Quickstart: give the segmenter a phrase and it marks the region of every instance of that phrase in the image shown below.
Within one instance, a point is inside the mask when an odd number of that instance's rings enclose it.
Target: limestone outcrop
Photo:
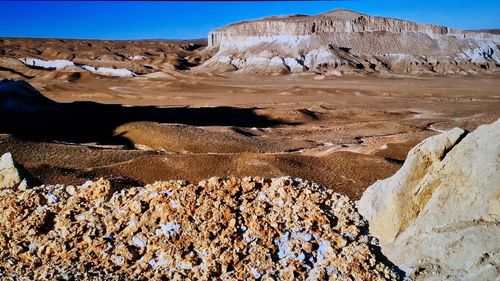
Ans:
[[[500,274],[500,203],[500,128],[500,119],[492,124],[481,126],[473,132],[468,134],[457,128],[427,139],[410,151],[403,167],[393,176],[385,180],[377,182],[366,190],[358,204],[359,212],[369,221],[371,234],[379,239],[383,253],[393,262],[408,273],[416,280],[495,280]]]
[[[234,71],[256,73],[294,73],[308,71],[327,72],[335,69],[344,73],[361,72],[365,73],[382,72],[405,73],[474,73],[478,71],[494,70],[500,63],[500,36],[491,33],[465,31],[428,24],[419,24],[403,20],[372,16],[345,10],[337,10],[313,16],[300,15],[272,17],[232,24],[212,31],[208,36],[208,46],[219,50],[214,56],[196,69],[198,71]]]
[[[357,213],[354,203],[346,197],[311,182],[288,178],[269,179],[257,178],[213,178],[191,185],[184,181],[157,182],[147,186],[115,190],[107,180],[90,181],[80,186],[44,185],[27,189],[5,188],[0,191],[0,276],[7,279],[54,280],[181,280],[191,279],[246,280],[401,280],[398,270],[377,251],[376,242],[368,233],[366,221]]]
[[[20,175],[15,165],[11,153],[6,153],[0,157],[0,188],[10,188],[14,187],[19,184],[22,180]]]

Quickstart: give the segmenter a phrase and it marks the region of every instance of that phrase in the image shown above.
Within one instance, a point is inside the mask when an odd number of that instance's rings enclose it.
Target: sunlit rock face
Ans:
[[[410,151],[402,168],[394,175],[386,180],[378,181],[366,190],[358,204],[359,212],[369,221],[371,234],[379,239],[383,253],[392,261],[410,274],[414,280],[497,280],[500,273],[499,239],[500,235],[500,146],[500,119],[492,124],[480,126],[473,132],[468,134],[461,129],[457,128],[426,139]]]
[[[338,69],[347,73],[352,72],[439,73],[471,73],[491,70],[500,64],[499,35],[465,31],[427,24],[419,24],[403,20],[371,16],[345,10],[337,10],[313,16],[296,15],[266,18],[232,24],[215,30],[209,33],[207,46],[220,49],[214,56],[198,69],[209,69],[221,72],[235,70],[242,72],[267,73],[271,72],[290,73],[309,71],[323,72],[333,69]]]

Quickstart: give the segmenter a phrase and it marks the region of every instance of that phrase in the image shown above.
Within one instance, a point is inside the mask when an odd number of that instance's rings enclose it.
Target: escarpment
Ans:
[[[337,10],[313,16],[302,15],[273,17],[233,24],[211,31],[208,37],[208,47],[218,48],[218,52],[201,66],[195,69],[223,72],[234,71],[257,73],[292,73],[308,71],[327,73],[332,70],[338,70],[345,73],[362,72],[366,73],[381,72],[406,73],[474,73],[480,71],[493,71],[500,63],[499,35],[482,32],[465,31],[429,24],[419,24],[398,19],[370,16],[346,10]]]

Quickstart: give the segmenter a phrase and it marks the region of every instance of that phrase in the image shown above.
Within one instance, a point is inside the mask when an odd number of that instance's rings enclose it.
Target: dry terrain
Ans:
[[[52,117],[44,113],[21,114],[18,118],[7,112],[1,121],[2,131],[0,153],[12,152],[18,161],[41,182],[75,184],[102,177],[126,186],[142,184],[167,179],[185,179],[196,181],[213,176],[260,176],[271,177],[289,175],[310,179],[357,199],[365,188],[378,179],[386,178],[399,169],[409,149],[422,140],[438,131],[457,126],[471,130],[481,124],[490,123],[500,117],[500,95],[498,74],[439,76],[366,75],[362,76],[327,77],[311,73],[276,76],[264,76],[229,73],[221,75],[202,75],[176,71],[170,78],[120,77],[108,77],[87,73],[74,80],[64,78],[80,72],[36,70],[45,74],[26,80],[37,90],[58,105],[69,105]],[[11,73],[1,72],[6,78]]]
[[[153,40],[131,41],[0,38],[0,279],[82,280],[151,279],[292,280],[403,280],[404,276],[418,280],[495,280],[499,274],[500,162],[499,130],[500,126],[500,37],[489,30],[475,32],[337,10],[313,16],[299,15],[267,18],[237,23],[211,31],[207,40]]]

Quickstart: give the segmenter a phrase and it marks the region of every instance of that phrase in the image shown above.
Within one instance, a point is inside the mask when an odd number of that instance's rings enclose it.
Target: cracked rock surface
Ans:
[[[383,253],[415,280],[497,280],[500,275],[500,199],[500,119],[491,124],[481,126],[469,134],[460,129],[456,128],[425,140],[410,151],[403,167],[393,176],[385,180],[377,182],[366,190],[358,205],[359,211],[370,223],[370,233],[379,239]]]
[[[212,178],[192,185],[184,181],[157,182],[147,186],[116,190],[106,180],[90,181],[80,186],[41,186],[23,190],[16,188],[0,189],[0,277],[8,279],[95,280],[140,280],[144,279],[191,280],[221,279],[226,280],[258,279],[263,280],[401,280],[396,270],[378,251],[377,241],[368,234],[366,221],[356,211],[354,203],[346,197],[311,182],[286,177],[275,179],[251,178]]]

